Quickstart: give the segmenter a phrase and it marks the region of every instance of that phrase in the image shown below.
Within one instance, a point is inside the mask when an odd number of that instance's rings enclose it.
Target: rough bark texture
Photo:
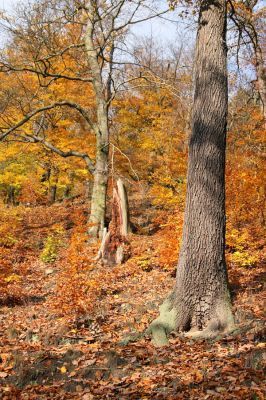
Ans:
[[[233,325],[224,253],[225,243],[225,147],[227,111],[226,20],[226,5],[224,0],[208,0],[201,3],[195,60],[195,89],[192,122],[192,133],[189,146],[189,157],[186,204],[182,243],[177,270],[176,284],[173,292],[161,307],[159,317],[152,323],[151,328],[155,343],[159,345],[166,343],[166,332],[172,330],[196,332],[193,336],[200,335],[205,336],[212,335],[214,331],[231,329]]]
[[[119,179],[116,186],[113,190],[112,213],[112,218],[110,223],[108,232],[104,230],[103,238],[97,259],[108,265],[114,265],[123,263],[129,255],[129,244],[127,238],[130,231],[130,227],[128,203],[127,194],[125,186],[121,179]]]

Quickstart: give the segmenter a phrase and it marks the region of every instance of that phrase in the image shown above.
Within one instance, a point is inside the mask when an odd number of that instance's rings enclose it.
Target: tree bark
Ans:
[[[90,227],[88,232],[91,237],[102,237],[104,227],[106,207],[106,199],[108,179],[108,165],[109,143],[108,103],[108,98],[106,98],[106,89],[103,80],[100,66],[98,60],[98,56],[94,41],[94,13],[93,4],[88,1],[88,7],[89,13],[85,38],[85,42],[87,53],[88,62],[91,72],[93,85],[96,97],[97,121],[95,128],[96,142],[96,155],[94,177],[91,202],[91,206],[89,222]]]
[[[102,237],[102,235],[105,223],[106,203],[106,199],[108,179],[108,144],[107,140],[110,139],[103,140],[101,136],[96,138],[97,142],[97,149],[95,167],[91,201],[91,206],[89,222],[89,236],[94,237]],[[109,138],[109,134],[105,133],[105,137]]]
[[[16,205],[15,192],[15,187],[11,185],[9,187],[8,185],[6,200],[6,204],[9,205],[15,206]]]
[[[123,181],[119,178],[117,182],[117,191],[120,204],[121,212],[121,235],[126,238],[131,231],[130,223],[129,208],[128,198],[126,188]]]
[[[58,176],[59,172],[58,168],[55,167],[51,169],[49,177],[49,181],[48,196],[48,203],[51,205],[55,203],[56,199],[57,192]],[[51,176],[53,173],[53,177],[52,182],[50,182]]]
[[[56,184],[49,186],[49,193],[48,202],[50,205],[54,204],[56,200],[57,186]]]
[[[105,229],[100,249],[98,254],[97,259],[110,266],[123,263],[128,257],[129,253],[128,235],[131,231],[130,226],[129,211],[127,194],[125,186],[122,180],[118,179],[116,187],[113,190],[112,213],[112,218],[110,223],[108,233],[106,227]]]
[[[254,1],[245,2],[246,9],[240,9],[240,14],[236,17],[240,17],[240,21],[245,27],[246,32],[247,32],[251,40],[254,51],[255,59],[255,65],[257,81],[257,88],[259,93],[260,99],[261,109],[264,121],[264,125],[266,129],[266,68],[264,64],[263,52],[260,43],[259,36],[257,28],[256,19],[256,13],[255,9],[258,3],[258,0],[252,0]]]
[[[257,75],[258,89],[260,97],[262,114],[263,114],[265,130],[266,128],[266,68],[264,65],[264,61],[261,48],[260,47],[257,40],[256,39],[255,54],[256,74]]]
[[[150,326],[155,343],[159,345],[165,344],[167,340],[166,333],[172,330],[189,332],[195,336],[211,336],[216,331],[225,331],[232,328],[234,323],[231,308],[225,260],[225,155],[228,93],[227,92],[227,72],[226,23],[226,0],[207,0],[201,2],[195,60],[195,86],[192,121],[192,133],[189,146],[189,154],[186,203],[182,242],[177,269],[176,285],[172,293],[160,308],[160,315]]]

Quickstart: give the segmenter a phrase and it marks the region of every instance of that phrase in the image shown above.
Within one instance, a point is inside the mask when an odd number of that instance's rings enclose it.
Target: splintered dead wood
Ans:
[[[123,263],[129,256],[130,249],[129,248],[128,236],[130,232],[130,225],[128,201],[126,188],[122,180],[118,179],[116,185],[113,189],[112,210],[112,218],[110,223],[108,229],[104,229],[102,241],[97,259],[108,265],[115,265]]]

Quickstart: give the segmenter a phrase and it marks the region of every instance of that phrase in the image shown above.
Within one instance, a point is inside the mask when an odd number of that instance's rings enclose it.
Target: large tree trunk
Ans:
[[[104,226],[106,207],[106,198],[108,178],[108,164],[109,142],[108,106],[109,102],[106,96],[106,89],[103,80],[100,66],[98,62],[98,55],[93,36],[95,27],[93,22],[94,10],[92,2],[88,2],[89,16],[87,24],[87,28],[85,38],[85,42],[90,70],[92,77],[92,81],[96,97],[97,122],[94,127],[96,138],[96,156],[94,177],[91,202],[91,206],[89,222],[90,227],[88,232],[91,237],[102,237]]]
[[[106,205],[106,201],[108,178],[108,164],[109,142],[108,110],[105,100],[101,98],[96,99],[97,103],[97,109],[98,131],[96,134],[96,159],[92,193],[91,202],[91,206],[89,222],[90,225],[89,230],[89,235],[93,237],[102,237],[102,235],[105,223]]]
[[[106,204],[106,200],[108,177],[108,149],[102,150],[101,144],[97,144],[97,151],[93,184],[91,203],[90,215],[89,222],[89,232],[88,232],[91,237],[102,237],[102,235],[105,223]]]
[[[160,308],[161,314],[151,325],[154,340],[158,345],[166,343],[166,333],[171,330],[184,331],[194,331],[203,336],[213,335],[214,331],[225,331],[233,327],[233,322],[228,285],[224,251],[225,247],[225,146],[227,115],[227,104],[228,96],[227,92],[226,39],[226,0],[209,0],[201,3],[195,60],[195,88],[192,123],[192,134],[190,138],[186,204],[182,243],[177,270],[176,285],[171,295]]]

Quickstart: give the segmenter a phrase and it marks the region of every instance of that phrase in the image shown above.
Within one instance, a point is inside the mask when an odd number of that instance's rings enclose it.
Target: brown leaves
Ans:
[[[262,267],[248,269],[248,275],[242,267],[231,270],[237,292],[235,306],[241,316],[240,331],[237,336],[232,335],[215,342],[193,342],[174,335],[170,337],[170,345],[162,349],[154,349],[148,337],[122,347],[118,344],[127,336],[136,335],[146,329],[150,321],[156,317],[158,306],[172,287],[174,282],[167,251],[160,253],[171,231],[167,228],[151,236],[134,235],[132,241],[133,256],[126,264],[113,268],[93,264],[94,249],[87,250],[84,238],[85,225],[82,217],[83,207],[75,214],[74,229],[68,230],[65,237],[67,248],[63,248],[58,261],[53,266],[54,274],[45,275],[45,268],[38,259],[38,252],[31,254],[32,261],[22,278],[28,295],[27,300],[11,308],[2,307],[0,317],[1,330],[0,345],[0,395],[12,397],[15,390],[14,399],[19,398],[21,393],[30,400],[37,398],[54,399],[78,399],[91,400],[98,399],[137,398],[156,399],[159,395],[171,399],[206,399],[220,398],[227,399],[263,398],[263,381],[262,368],[264,360],[260,354],[264,351],[263,330],[260,321],[262,309]],[[56,208],[54,216],[43,213],[42,225],[51,220],[56,225],[65,211],[59,213]],[[32,229],[31,241],[47,236],[46,228]],[[169,268],[160,264],[163,259],[169,262]],[[18,381],[22,389],[14,389]],[[50,213],[57,207],[50,207]],[[45,236],[40,230],[45,229]],[[30,250],[25,249],[26,256]]]

